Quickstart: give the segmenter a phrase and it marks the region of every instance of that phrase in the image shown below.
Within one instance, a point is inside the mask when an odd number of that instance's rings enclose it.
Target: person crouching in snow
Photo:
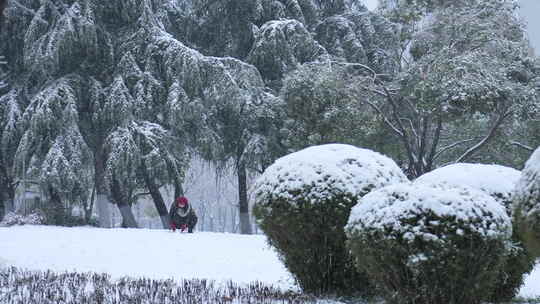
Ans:
[[[173,232],[179,229],[183,232],[187,230],[189,233],[193,233],[193,229],[196,224],[198,219],[194,210],[188,202],[187,198],[182,196],[177,198],[172,204],[170,209],[169,214],[171,221],[171,229]]]

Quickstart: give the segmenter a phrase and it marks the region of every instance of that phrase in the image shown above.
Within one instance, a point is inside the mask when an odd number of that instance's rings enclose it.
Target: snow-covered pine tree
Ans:
[[[64,77],[52,82],[41,90],[39,94],[35,95],[24,112],[22,124],[24,130],[24,134],[16,153],[16,168],[18,176],[30,178],[38,181],[46,196],[49,203],[45,208],[51,222],[59,225],[63,224],[66,217],[70,215],[75,203],[84,201],[88,198],[89,190],[88,186],[90,177],[90,153],[79,130],[77,104],[78,106],[77,89],[80,85],[79,77]]]
[[[240,231],[244,234],[250,234],[252,230],[250,222],[247,192],[247,172],[259,168],[264,159],[263,155],[268,143],[267,138],[272,122],[276,102],[274,97],[263,90],[264,85],[259,73],[254,67],[235,59],[230,59],[219,59],[219,64],[234,72],[222,75],[223,79],[222,87],[218,90],[209,90],[210,95],[204,100],[206,111],[204,132],[211,134],[201,147],[204,157],[223,166],[232,163],[238,180],[240,225]],[[241,83],[241,86],[230,86],[235,83]]]

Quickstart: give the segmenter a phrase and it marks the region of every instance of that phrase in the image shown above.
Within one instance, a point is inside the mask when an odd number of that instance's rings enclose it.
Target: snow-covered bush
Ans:
[[[8,227],[18,225],[40,225],[45,223],[45,216],[37,211],[25,216],[25,215],[18,214],[14,212],[11,212],[5,215],[4,219],[0,223],[0,227]]]
[[[349,240],[348,244],[359,270],[366,272],[370,280],[380,288],[389,303],[449,303],[479,303],[491,295],[495,282],[509,250],[507,246],[511,231],[511,221],[504,208],[490,196],[483,192],[475,189],[444,184],[436,185],[418,185],[405,183],[390,186],[374,191],[363,197],[352,210],[346,229]]]
[[[521,174],[518,170],[509,167],[498,165],[463,163],[457,163],[442,167],[422,175],[413,182],[416,184],[432,184],[447,183],[453,185],[471,187],[485,192],[490,195],[507,209],[508,214],[511,216],[512,212],[512,201],[511,197],[515,186],[519,179]]]
[[[373,189],[406,181],[406,177],[392,160],[378,153],[348,145],[332,144],[311,147],[278,159],[257,181],[255,187],[256,203],[254,213],[263,231],[267,234],[270,244],[275,247],[286,266],[296,279],[304,291],[313,293],[366,294],[372,291],[364,275],[356,270],[351,256],[345,246],[346,240],[344,228],[352,208],[361,197]]]
[[[514,196],[515,211],[514,218],[519,231],[523,238],[526,248],[536,257],[540,257],[540,148],[538,148],[526,163],[522,173],[521,177],[516,185]]]
[[[422,184],[445,183],[458,186],[468,186],[475,189],[484,191],[505,207],[508,215],[512,218],[512,194],[517,183],[521,175],[520,171],[505,166],[481,164],[457,163],[440,168],[425,174],[415,180],[415,184]],[[512,249],[499,277],[498,275],[496,286],[494,293],[490,299],[491,302],[507,302],[514,298],[523,283],[525,275],[533,270],[535,264],[535,260],[524,247],[521,234],[517,232],[516,227],[513,227],[512,238]]]

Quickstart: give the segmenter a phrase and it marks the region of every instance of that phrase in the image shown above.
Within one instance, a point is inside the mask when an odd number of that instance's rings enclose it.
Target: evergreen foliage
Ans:
[[[326,55],[326,50],[315,41],[310,33],[303,24],[296,20],[274,20],[266,23],[260,28],[256,34],[255,43],[247,59],[248,62],[256,66],[265,78],[269,85],[276,88],[280,88],[280,81],[285,74],[296,69],[298,65],[308,62],[316,61],[321,56]],[[270,52],[267,50],[274,50]]]
[[[378,123],[375,113],[367,106],[358,104],[355,93],[348,85],[349,81],[355,81],[358,72],[355,66],[337,62],[326,62],[324,63],[306,63],[285,77],[283,86],[280,92],[286,118],[281,129],[284,144],[289,150],[296,151],[310,146],[333,143],[343,143],[357,145],[369,142],[368,148],[372,148],[372,139],[380,135],[374,126]]]

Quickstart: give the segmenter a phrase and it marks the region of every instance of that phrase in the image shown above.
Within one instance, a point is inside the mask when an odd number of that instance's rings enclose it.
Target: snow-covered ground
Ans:
[[[44,226],[22,226],[9,228],[0,228],[0,267],[11,266],[32,270],[76,271],[81,272],[102,272],[110,274],[114,279],[124,276],[160,279],[189,279],[193,278],[210,279],[220,282],[231,280],[240,283],[258,281],[278,286],[284,289],[297,289],[290,275],[278,258],[274,250],[268,247],[264,236],[256,235],[247,236],[234,234],[208,233],[182,234],[161,230],[127,229],[67,228]],[[521,292],[522,297],[540,297],[540,264],[528,278]]]
[[[204,232],[191,234],[158,230],[136,229],[65,228],[45,226],[20,226],[9,228],[0,228],[0,263],[9,266],[14,266],[31,270],[42,270],[92,272],[109,273],[114,279],[124,276],[160,279],[183,279],[200,278],[222,281],[232,280],[239,283],[247,283],[255,281],[268,282],[284,288],[294,286],[291,277],[274,252],[267,244],[263,236],[247,236],[235,234],[208,233]]]

